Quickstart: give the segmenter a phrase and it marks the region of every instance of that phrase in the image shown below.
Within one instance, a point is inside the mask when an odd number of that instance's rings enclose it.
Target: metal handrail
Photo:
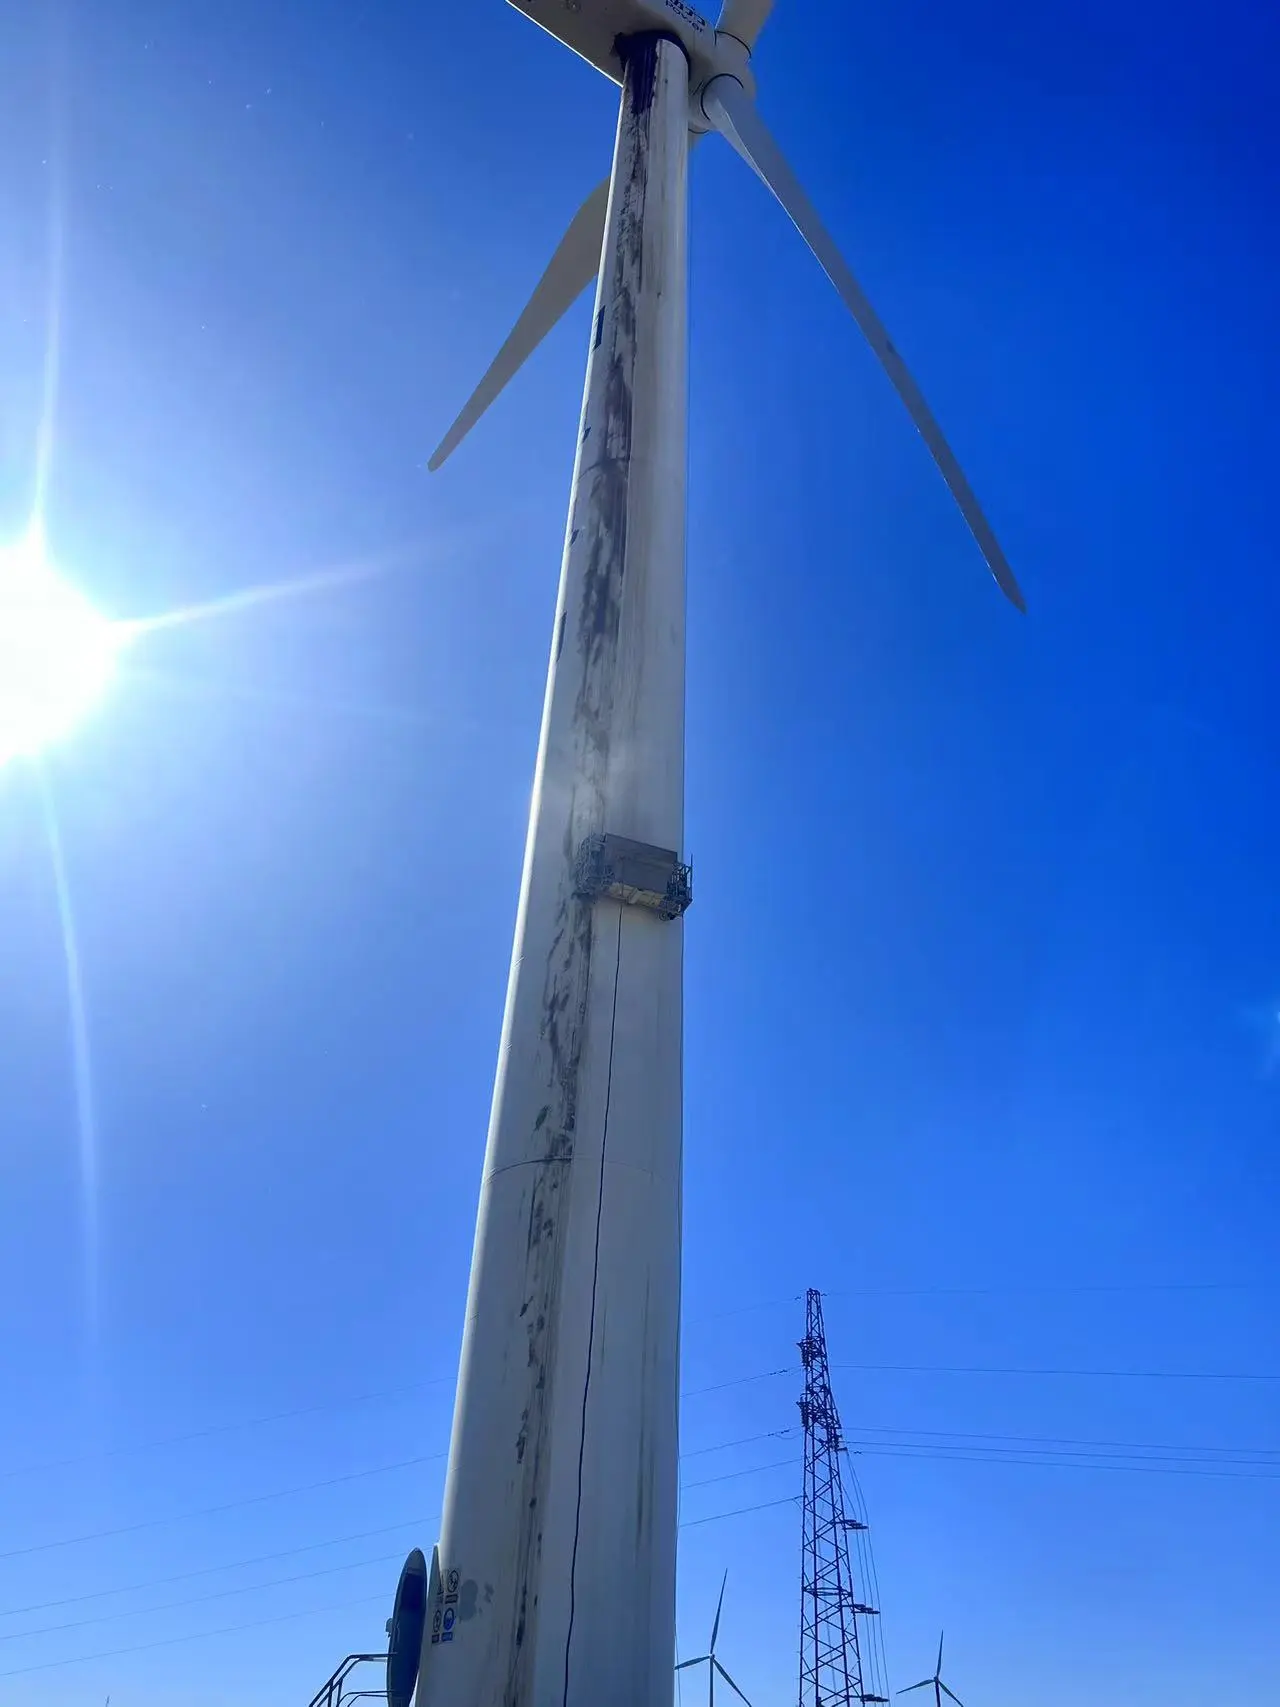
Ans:
[[[343,1700],[342,1685],[352,1670],[361,1663],[385,1663],[388,1657],[386,1653],[374,1654],[352,1654],[347,1656],[309,1703],[309,1707],[340,1707]],[[357,1695],[372,1696],[385,1695],[385,1690],[379,1691],[354,1692],[344,1698],[349,1701],[355,1699]]]

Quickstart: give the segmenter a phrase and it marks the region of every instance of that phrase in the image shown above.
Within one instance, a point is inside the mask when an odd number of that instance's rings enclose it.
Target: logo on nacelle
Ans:
[[[667,10],[682,20],[690,27],[699,33],[705,33],[709,28],[707,21],[689,5],[683,0],[663,0]]]

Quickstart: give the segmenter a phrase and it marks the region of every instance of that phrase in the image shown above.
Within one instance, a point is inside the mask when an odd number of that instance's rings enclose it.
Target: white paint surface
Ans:
[[[573,858],[586,835],[608,831],[681,851],[683,834],[688,66],[679,47],[651,44],[652,98],[646,108],[638,70],[625,86],[514,951],[486,1157],[440,1543],[441,1581],[460,1573],[452,1642],[424,1645],[418,1707],[668,1707],[674,1662],[682,1081],[682,924],[607,900],[590,903],[573,895]]]

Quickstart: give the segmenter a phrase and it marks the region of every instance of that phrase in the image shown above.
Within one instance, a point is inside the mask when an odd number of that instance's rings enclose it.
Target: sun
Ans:
[[[72,732],[102,700],[114,677],[117,660],[129,630],[111,622],[59,573],[46,554],[42,531],[33,526],[21,540],[0,545],[0,767],[19,757],[34,757]]]

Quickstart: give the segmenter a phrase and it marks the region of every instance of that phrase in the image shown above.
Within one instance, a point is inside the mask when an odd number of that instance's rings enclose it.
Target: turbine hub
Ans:
[[[691,121],[695,129],[707,129],[697,92],[713,77],[722,73],[734,76],[754,93],[746,63],[748,55],[740,40],[720,33],[686,0],[509,0],[519,10],[609,78],[620,85],[625,74],[617,48],[618,38],[661,31],[680,43],[690,65]]]

